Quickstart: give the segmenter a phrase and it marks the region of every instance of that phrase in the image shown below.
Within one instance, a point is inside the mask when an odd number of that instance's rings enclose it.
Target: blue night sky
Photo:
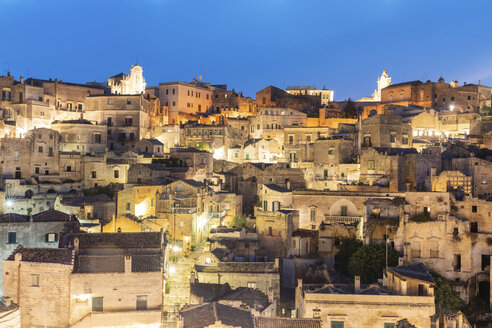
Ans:
[[[75,1],[67,0],[0,0],[0,69],[3,76],[6,66],[18,80],[19,75],[46,78],[53,77],[72,82],[104,81],[109,76],[122,72],[127,73],[136,60],[142,65],[148,86],[167,81],[191,81],[194,75],[202,74],[204,80],[216,84],[226,83],[229,87],[255,98],[255,92],[269,85],[285,88],[290,85],[314,85],[335,90],[335,99],[356,98],[370,95],[376,87],[376,80],[385,67],[395,83],[418,79],[436,81],[441,74],[447,81],[456,79],[460,82],[492,84],[492,0],[455,1],[451,0],[206,0],[96,0]]]

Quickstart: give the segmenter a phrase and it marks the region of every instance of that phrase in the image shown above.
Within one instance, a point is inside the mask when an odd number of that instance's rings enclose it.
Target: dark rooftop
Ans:
[[[290,192],[292,191],[288,189],[281,186],[280,186],[273,184],[265,184],[265,188],[266,187],[272,190],[279,192]]]
[[[295,318],[275,317],[255,317],[255,327],[258,328],[321,328],[321,320],[315,319],[299,319]]]
[[[180,313],[183,319],[183,328],[203,328],[215,324],[216,321],[221,321],[223,325],[245,328],[254,328],[253,316],[249,311],[226,305],[215,302],[213,303],[207,303],[195,306],[182,310]]]
[[[95,255],[79,255],[75,257],[74,268],[74,272],[79,273],[121,273],[125,272],[125,257],[122,255],[103,255],[99,256]],[[131,268],[132,272],[159,272],[161,269],[161,261],[160,254],[155,254],[143,255],[131,255]]]
[[[161,248],[161,232],[141,232],[139,233],[76,233],[67,235],[66,246],[73,245],[73,240],[78,237],[79,241],[79,249],[100,248],[111,248],[128,249]]]
[[[170,152],[172,153],[175,152],[188,152],[203,153],[207,153],[207,151],[198,149],[196,148],[191,147],[188,147],[184,148],[171,148]]]
[[[423,281],[431,283],[434,283],[434,280],[430,272],[423,263],[416,263],[416,264],[404,266],[394,267],[387,268],[394,273],[402,277],[406,277]]]
[[[163,143],[156,139],[143,139],[140,141],[146,141],[154,145],[159,145],[163,146]]]
[[[74,206],[79,206],[85,204],[104,202],[114,202],[111,198],[104,194],[99,194],[101,195],[81,196],[74,196],[76,197],[70,196],[65,196],[61,199],[61,203],[64,204]]]
[[[73,253],[72,249],[62,248],[25,248],[20,244],[10,255],[7,260],[11,261],[15,261],[15,255],[19,253],[22,257],[21,261],[28,262],[50,263],[54,263],[72,265]]]
[[[77,219],[68,214],[59,211],[53,210],[47,210],[34,215],[32,217],[33,222],[58,222],[73,221]],[[0,215],[0,223],[17,222],[29,222],[29,216],[12,213],[8,213],[6,214]]]

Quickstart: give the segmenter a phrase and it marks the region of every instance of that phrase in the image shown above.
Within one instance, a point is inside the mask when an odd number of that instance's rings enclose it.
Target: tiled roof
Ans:
[[[408,154],[416,154],[418,153],[416,149],[414,148],[399,148],[373,147],[376,151],[382,154],[386,154],[391,156],[400,155],[400,156]]]
[[[290,192],[292,191],[288,189],[281,186],[280,186],[273,184],[265,184],[265,187],[274,191],[286,193],[286,192]]]
[[[50,263],[55,263],[72,265],[73,252],[71,249],[63,248],[25,248],[21,245],[10,254],[7,260],[11,261],[15,260],[15,255],[19,252],[22,256],[21,261],[29,262]]]
[[[20,307],[16,304],[12,302],[11,302],[7,299],[0,299],[0,313],[5,312],[7,312],[18,308]]]
[[[416,263],[416,264],[404,266],[394,267],[389,267],[388,269],[401,276],[416,279],[434,284],[434,280],[432,276],[429,271],[423,263]]]
[[[217,301],[226,295],[233,291],[228,284],[219,284],[197,283],[192,283],[190,286],[190,293],[194,295],[203,299],[203,302],[210,302]]]
[[[198,188],[202,188],[206,186],[205,184],[199,181],[194,180],[190,179],[185,179],[187,180],[181,180],[184,182],[190,185],[191,186]]]
[[[106,195],[102,194],[99,195],[85,196],[69,197],[71,196],[61,198],[61,203],[64,204],[72,206],[79,206],[85,204],[95,203],[102,202],[114,202],[111,198]]]
[[[12,213],[6,213],[8,214],[4,214],[0,215],[0,223],[23,222],[25,222],[29,221],[29,216]]]
[[[216,264],[218,265],[210,266],[195,265],[195,269],[199,272],[226,272],[231,273],[235,272],[238,273],[277,273],[280,271],[275,267],[275,263],[271,262],[220,262]]]
[[[226,305],[214,302],[215,303],[207,303],[182,310],[180,313],[183,319],[183,328],[200,328],[209,326],[214,324],[215,322],[220,321],[225,325],[229,326],[245,328],[254,328],[254,323],[252,314],[249,311]]]
[[[255,317],[255,327],[258,328],[321,328],[321,320],[315,319],[294,319],[290,318],[270,317]]]
[[[68,214],[59,211],[53,210],[47,210],[34,215],[32,217],[33,222],[60,222],[73,221],[77,219]],[[29,222],[29,216],[12,213],[0,215],[0,223],[19,222]]]
[[[154,145],[161,145],[162,147],[163,143],[156,139],[142,139],[142,141],[146,141]]]
[[[373,295],[387,295],[392,294],[388,289],[383,286],[378,284],[362,285],[361,283],[360,290],[356,293],[354,284],[328,284],[330,285],[318,286],[318,288],[313,288],[309,285],[303,286],[304,291],[308,293],[321,294],[350,294]]]
[[[240,287],[220,299],[224,299],[222,300],[241,301],[245,305],[252,309],[259,310],[257,311],[262,311],[270,305],[267,295],[263,293],[259,290],[254,288]]]
[[[45,222],[64,221],[70,221],[75,219],[70,215],[56,210],[46,210],[48,211],[41,212],[35,215],[33,215],[33,221],[36,222]]]
[[[81,233],[69,234],[66,242],[73,246],[73,241],[76,236],[79,240],[79,249],[96,248],[117,248],[124,249],[161,248],[161,232],[141,232],[139,233]]]
[[[100,256],[94,255],[77,255],[75,261],[74,272],[79,273],[123,273],[125,270],[125,256],[121,255],[104,255]],[[153,254],[149,255],[132,255],[131,258],[132,262],[131,266],[132,272],[159,272],[161,269],[161,259],[160,254]]]

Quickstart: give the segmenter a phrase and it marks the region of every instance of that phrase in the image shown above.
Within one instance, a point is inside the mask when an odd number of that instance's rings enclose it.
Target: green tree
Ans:
[[[386,254],[385,245],[362,245],[350,258],[348,267],[349,273],[353,276],[360,276],[362,283],[370,283],[377,282],[378,278],[382,278],[383,270],[386,265]],[[394,266],[398,264],[399,253],[392,247],[388,247],[388,266]]]
[[[199,142],[195,148],[201,150],[208,151],[206,152],[211,152],[211,148],[210,145],[203,142]]]
[[[345,275],[349,275],[348,267],[349,261],[351,257],[363,244],[361,240],[354,238],[341,238],[336,240],[336,243],[339,243],[337,255],[336,253],[335,258],[335,269],[339,272]]]
[[[447,313],[455,313],[463,308],[463,303],[456,291],[454,291],[450,283],[446,279],[439,275],[435,273],[433,273],[435,283],[434,292],[435,297],[436,311],[439,316],[443,315]]]
[[[241,229],[246,226],[246,221],[244,217],[236,215],[233,220],[232,227],[235,228]]]

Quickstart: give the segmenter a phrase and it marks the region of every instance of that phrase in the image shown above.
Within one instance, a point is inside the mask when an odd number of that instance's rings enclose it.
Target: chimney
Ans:
[[[20,76],[20,83],[23,84],[24,84],[24,77],[22,76]]]
[[[275,258],[274,267],[274,268],[278,269],[279,267],[279,258]]]
[[[20,253],[16,253],[14,259],[15,262],[18,262],[22,261],[22,254]]]
[[[132,272],[132,257],[130,256],[125,256],[124,259],[124,270],[125,274],[127,274]]]
[[[481,80],[478,80],[478,85],[481,85]]]
[[[10,76],[10,72],[7,72],[7,76]]]
[[[354,279],[354,289],[356,293],[359,293],[360,291],[360,276],[355,276]]]
[[[76,237],[74,240],[74,250],[75,256],[78,256],[79,254],[79,238]]]

